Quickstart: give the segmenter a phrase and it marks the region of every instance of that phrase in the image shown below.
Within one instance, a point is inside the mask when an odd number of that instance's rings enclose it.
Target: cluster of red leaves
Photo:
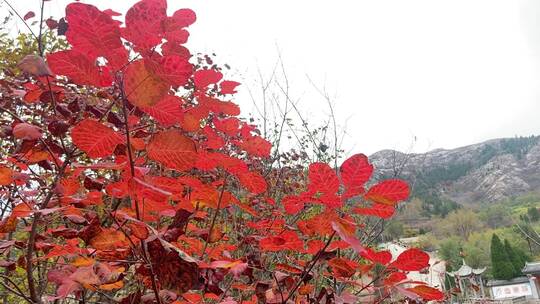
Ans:
[[[223,79],[222,71],[207,56],[195,62],[185,44],[189,36],[186,28],[196,21],[195,12],[183,8],[168,16],[166,0],[142,0],[129,9],[123,23],[115,19],[119,13],[76,2],[66,7],[68,50],[47,54],[46,61],[30,57],[21,68],[34,76],[4,83],[10,96],[2,106],[12,118],[8,136],[13,140],[1,147],[8,155],[0,168],[0,184],[13,209],[0,225],[0,232],[28,231],[0,244],[0,249],[7,257],[1,264],[11,272],[16,265],[27,271],[28,299],[40,303],[45,289],[36,287],[37,265],[47,268],[47,282],[56,286],[56,293],[45,297],[50,301],[74,296],[84,302],[89,293],[122,303],[355,303],[361,301],[380,301],[397,295],[418,300],[443,300],[443,293],[420,282],[407,280],[407,272],[422,270],[429,266],[429,255],[417,249],[409,249],[393,259],[391,253],[370,248],[371,235],[363,230],[366,215],[387,219],[392,216],[398,203],[408,198],[409,188],[404,181],[393,179],[370,184],[373,168],[363,154],[352,155],[337,171],[324,163],[312,163],[307,170],[307,183],[298,175],[302,191],[285,191],[267,177],[277,175],[270,159],[271,144],[259,135],[255,127],[238,118],[241,110],[230,99],[239,83]]]

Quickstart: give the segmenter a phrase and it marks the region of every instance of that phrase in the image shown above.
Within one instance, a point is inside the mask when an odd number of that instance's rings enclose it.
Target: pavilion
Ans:
[[[463,259],[461,267],[457,270],[453,272],[447,272],[448,275],[456,279],[460,290],[463,296],[463,297],[467,297],[482,298],[485,296],[484,289],[484,285],[482,279],[482,274],[485,272],[486,268],[475,269],[467,265],[464,259]],[[468,294],[469,289],[473,291],[472,294]],[[480,291],[480,294],[477,292]]]

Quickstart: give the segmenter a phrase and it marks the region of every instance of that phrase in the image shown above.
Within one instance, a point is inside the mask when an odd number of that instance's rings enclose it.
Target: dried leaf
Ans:
[[[18,67],[24,72],[38,77],[45,76],[52,76],[52,73],[48,66],[45,62],[42,57],[35,55],[27,55],[19,62]]]

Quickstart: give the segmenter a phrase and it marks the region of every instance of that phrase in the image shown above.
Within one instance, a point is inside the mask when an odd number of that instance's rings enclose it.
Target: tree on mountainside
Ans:
[[[462,243],[460,239],[454,236],[446,239],[441,242],[439,246],[438,254],[446,261],[447,266],[447,270],[457,270],[460,266],[462,262],[462,257],[460,254],[462,250]]]
[[[532,222],[535,222],[539,220],[540,218],[540,211],[535,207],[529,207],[527,211],[527,215],[528,219]]]
[[[450,237],[456,235],[460,237],[465,241],[467,240],[472,233],[480,229],[483,225],[479,218],[477,214],[471,210],[467,209],[459,209],[449,214],[446,218],[439,221],[438,225],[434,229],[436,234],[440,236]]]
[[[521,271],[524,265],[524,260],[523,262],[522,258],[510,244],[506,238],[504,241],[504,247],[507,254],[513,266],[514,270],[514,277],[522,275]]]
[[[491,244],[491,254],[492,270],[492,274],[495,279],[508,280],[515,276],[516,271],[512,263],[504,245],[496,234],[493,234]]]
[[[508,215],[510,211],[508,206],[501,204],[497,204],[495,205],[491,205],[487,208],[479,213],[480,219],[484,221],[489,228],[493,228],[506,227],[510,226],[512,223],[512,218]]]

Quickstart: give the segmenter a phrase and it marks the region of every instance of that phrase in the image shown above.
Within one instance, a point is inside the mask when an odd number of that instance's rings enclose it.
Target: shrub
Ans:
[[[394,259],[389,251],[378,251],[371,246],[377,231],[365,228],[366,217],[390,218],[397,203],[407,199],[410,187],[401,180],[370,181],[373,169],[366,156],[359,154],[351,156],[337,169],[325,163],[313,163],[305,170],[294,170],[294,185],[281,186],[282,171],[288,168],[270,166],[271,144],[261,137],[256,127],[239,118],[240,108],[231,100],[239,83],[224,78],[223,69],[208,56],[192,57],[184,44],[189,36],[187,29],[197,18],[190,9],[182,9],[167,17],[165,0],[142,0],[127,11],[123,28],[112,10],[101,11],[92,5],[76,2],[66,6],[67,40],[71,48],[46,54],[46,62],[40,54],[26,56],[19,65],[25,76],[7,75],[0,86],[3,135],[0,175],[5,215],[0,228],[5,237],[0,246],[8,279],[2,287],[14,297],[33,303],[56,301],[143,303],[353,303],[406,297],[418,300],[443,300],[442,292],[417,282],[408,283],[405,274],[428,267],[429,255],[417,249],[407,250]]]

